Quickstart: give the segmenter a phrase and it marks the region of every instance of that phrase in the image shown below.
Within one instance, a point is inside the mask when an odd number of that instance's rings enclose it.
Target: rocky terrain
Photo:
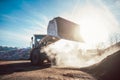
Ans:
[[[16,48],[9,48],[5,49],[3,46],[3,49],[0,50],[0,60],[24,60],[29,59],[29,54],[30,48],[22,48],[18,49]]]

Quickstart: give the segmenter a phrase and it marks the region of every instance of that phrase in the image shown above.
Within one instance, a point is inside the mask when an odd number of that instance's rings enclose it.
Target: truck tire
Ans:
[[[40,50],[38,49],[34,49],[31,53],[31,57],[30,60],[31,58],[31,63],[34,65],[42,65],[43,63],[43,62],[40,58]]]

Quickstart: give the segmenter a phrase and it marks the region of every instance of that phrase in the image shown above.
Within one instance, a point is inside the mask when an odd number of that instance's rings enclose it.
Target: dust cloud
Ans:
[[[77,23],[80,24],[80,33],[87,44],[85,45],[80,43],[64,40],[60,40],[55,43],[54,43],[50,45],[45,48],[44,49],[45,52],[52,58],[56,60],[56,64],[57,66],[68,67],[84,67],[89,66],[91,65],[99,62],[109,55],[113,53],[118,49],[120,48],[115,48],[107,50],[106,49],[103,53],[102,51],[102,55],[98,55],[98,53],[96,49],[95,48],[90,50],[88,50],[87,45],[91,45],[96,44],[100,42],[104,42],[107,46],[109,43],[108,38],[112,36],[110,35],[113,34],[115,32],[119,32],[119,24],[115,16],[106,4],[105,5],[102,1],[98,0],[94,1],[99,5],[96,5],[91,2],[93,0],[91,0],[88,2],[83,6],[76,5],[75,9],[71,12],[73,14],[65,13],[61,14],[61,16],[67,19]]]
[[[96,49],[93,50],[93,49],[90,50],[83,48],[83,44],[76,42],[65,40],[62,39],[48,46],[43,49],[52,60],[53,58],[56,62],[56,66],[61,67],[86,67],[94,64],[99,62],[103,59],[117,50],[117,48],[115,48],[104,51],[104,54],[100,55],[99,56]]]
[[[84,46],[85,45],[80,43],[64,40],[60,40],[55,43],[50,45],[43,49],[51,58],[55,58],[56,60],[56,64],[57,66],[68,67],[84,67],[89,66],[91,65],[99,62],[109,55],[113,53],[118,49],[120,48],[115,48],[107,50],[106,49],[103,53],[102,51],[102,55],[98,55],[98,53],[96,49],[95,48],[90,50],[88,50],[87,45],[93,45],[93,43],[97,44],[99,42],[103,42],[107,44],[109,44],[108,38],[112,36],[110,35],[115,32],[119,32],[119,24],[115,16],[112,12],[107,5],[103,4],[103,2],[98,0],[96,1],[98,5],[97,6],[91,3],[87,3],[83,6],[76,5],[75,11],[74,9],[72,13],[72,15],[66,13],[61,16],[63,17],[79,24],[80,24],[80,33],[87,44]],[[90,43],[92,44],[89,44]]]

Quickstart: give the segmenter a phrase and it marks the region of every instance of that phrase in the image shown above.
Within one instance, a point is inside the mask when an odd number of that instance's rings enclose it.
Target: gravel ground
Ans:
[[[30,63],[30,61],[0,61],[0,80],[97,80],[91,76],[92,75],[86,73],[79,70],[74,70],[74,67],[73,69],[67,68],[51,67],[49,67],[51,66],[47,64],[43,66],[32,66]]]

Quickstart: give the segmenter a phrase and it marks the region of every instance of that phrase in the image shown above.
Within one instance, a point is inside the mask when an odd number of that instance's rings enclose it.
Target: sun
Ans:
[[[80,20],[79,18],[78,23],[80,26],[80,33],[82,36],[85,42],[85,43],[92,44],[96,44],[101,42],[105,42],[107,40],[108,36],[108,29],[107,31],[108,24],[106,24],[106,15],[104,15],[104,11],[98,8],[96,8],[92,6],[93,7],[87,7],[83,10],[80,12],[80,17],[79,15]]]

